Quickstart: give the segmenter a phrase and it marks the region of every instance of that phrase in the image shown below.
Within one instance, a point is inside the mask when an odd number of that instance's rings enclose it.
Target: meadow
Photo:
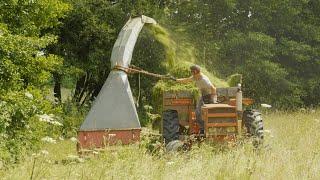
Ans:
[[[193,146],[191,151],[187,152],[172,152],[168,153],[161,149],[155,153],[149,153],[143,144],[148,140],[143,140],[140,145],[136,144],[125,146],[113,146],[107,147],[105,151],[96,152],[88,156],[82,157],[78,156],[76,150],[76,142],[69,139],[60,139],[54,144],[43,144],[42,149],[39,153],[30,155],[21,163],[11,168],[0,171],[1,179],[120,179],[320,179],[320,110],[308,110],[302,109],[296,112],[268,111],[263,112],[265,131],[265,141],[263,147],[255,150],[249,140],[240,140],[237,145],[224,145],[204,143]]]

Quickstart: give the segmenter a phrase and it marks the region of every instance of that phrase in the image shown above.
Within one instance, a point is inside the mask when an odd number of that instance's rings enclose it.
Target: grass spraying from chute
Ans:
[[[199,62],[195,52],[195,48],[192,44],[186,43],[179,41],[179,44],[174,38],[175,35],[167,29],[159,25],[153,25],[148,28],[149,33],[153,34],[154,38],[163,45],[165,52],[165,59],[163,62],[164,67],[166,67],[168,73],[178,78],[189,77],[191,76],[189,68],[190,66]],[[199,95],[198,89],[197,89],[194,84],[182,84],[170,81],[164,80],[159,80],[153,89],[153,98],[155,102],[154,104],[158,104],[160,106],[155,109],[161,109],[162,100],[162,96],[164,91],[170,91],[174,92],[187,91],[193,93],[195,100]],[[227,87],[228,83],[214,75],[213,73],[208,71],[205,67],[202,67],[201,72],[208,76],[211,81],[218,87]]]

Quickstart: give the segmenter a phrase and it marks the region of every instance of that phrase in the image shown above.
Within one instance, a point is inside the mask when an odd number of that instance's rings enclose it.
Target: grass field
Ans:
[[[306,111],[289,113],[285,112],[272,112],[264,113],[265,132],[265,144],[267,147],[260,150],[254,150],[249,142],[233,147],[215,145],[203,144],[199,147],[195,145],[190,152],[184,153],[164,153],[159,152],[156,156],[146,152],[146,149],[138,145],[122,146],[115,146],[107,148],[107,150],[89,158],[77,159],[75,150],[76,148],[75,143],[70,140],[61,140],[54,144],[44,144],[43,149],[49,153],[44,152],[36,158],[33,156],[27,157],[25,161],[14,168],[4,171],[0,174],[3,179],[30,179],[32,172],[33,179],[320,179],[320,110],[310,111]]]

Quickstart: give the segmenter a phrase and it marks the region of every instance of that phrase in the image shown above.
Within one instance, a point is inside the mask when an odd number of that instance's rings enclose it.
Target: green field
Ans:
[[[171,153],[159,152],[155,155],[150,154],[147,149],[138,145],[108,147],[105,152],[101,152],[93,156],[81,159],[70,155],[76,155],[76,144],[70,140],[58,140],[56,144],[44,144],[42,150],[48,151],[47,155],[43,154],[37,157],[30,155],[25,161],[14,168],[1,172],[1,177],[5,179],[30,179],[33,170],[33,179],[320,179],[320,134],[319,130],[320,126],[320,110],[302,110],[298,112],[264,112],[265,136],[265,147],[260,150],[254,150],[249,142],[241,141],[241,144],[234,146],[211,145],[204,143],[199,147],[194,145],[190,152],[182,153]]]

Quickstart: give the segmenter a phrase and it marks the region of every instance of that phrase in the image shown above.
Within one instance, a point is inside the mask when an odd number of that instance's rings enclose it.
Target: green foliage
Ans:
[[[242,75],[240,74],[232,74],[234,75],[230,75],[227,80],[228,85],[231,87],[235,87],[240,83],[242,83]]]
[[[61,120],[59,117],[49,114],[57,114],[60,112],[59,108],[55,108],[53,104],[44,98],[44,94],[40,90],[28,88],[28,90],[22,91],[11,91],[4,95],[0,96],[0,121],[1,147],[0,152],[1,150],[0,160],[6,162],[16,162],[20,160],[22,154],[24,154],[32,150],[36,150],[39,146],[40,139],[46,136],[59,136],[61,129]]]
[[[27,37],[19,35],[13,35],[8,32],[0,36],[0,53],[1,51],[0,60],[1,58],[0,65],[1,69],[0,70],[1,77],[0,78],[0,84],[3,89],[11,90],[19,89],[21,86],[45,84],[50,77],[52,72],[62,64],[62,59],[55,55],[51,54],[45,54],[44,48],[50,44],[55,42],[54,37],[47,36],[41,38],[31,37]]]
[[[319,58],[319,13],[320,5],[317,0],[303,1],[248,1],[228,0],[214,1],[203,0],[199,1],[182,1],[170,3],[168,13],[171,26],[177,29],[184,29],[186,33],[195,44],[197,51],[197,55],[202,63],[210,70],[215,72],[225,77],[238,73],[243,73],[244,77],[249,78],[249,80],[244,79],[246,86],[254,88],[256,93],[248,92],[249,95],[257,94],[253,96],[258,102],[267,101],[279,107],[295,107],[303,105],[316,105],[317,100],[312,98],[318,97],[319,93],[311,90],[308,82],[312,82],[315,78],[319,76],[320,69]],[[275,79],[264,76],[258,76],[252,69],[260,69],[261,74],[269,75]],[[265,94],[265,90],[270,88],[271,83],[275,90]],[[279,70],[283,72],[281,76],[276,78],[271,74],[278,74]],[[280,83],[274,80],[280,79],[285,79],[280,81],[281,86],[276,86]],[[288,97],[282,99],[283,93]],[[258,86],[249,85],[250,82]],[[288,94],[293,94],[291,99]],[[265,82],[259,84],[253,82]],[[254,90],[246,89],[250,91]]]
[[[220,63],[224,64],[219,72],[223,72],[224,74],[228,74],[244,66],[246,62],[251,61],[260,61],[271,60],[274,55],[274,39],[269,36],[259,33],[251,33],[247,34],[236,31],[231,31],[226,36],[226,40],[220,50],[221,58]]]
[[[62,136],[66,138],[75,137],[77,136],[77,133],[84,119],[87,114],[89,109],[87,104],[84,106],[80,108],[72,101],[70,99],[65,102],[61,104],[61,114],[60,112],[61,119],[63,119],[62,123],[63,125],[60,132]]]
[[[35,36],[44,35],[46,31],[55,27],[60,24],[60,18],[64,17],[66,12],[70,9],[69,5],[60,0],[36,0],[26,1],[10,0],[0,1],[0,10],[1,8],[0,17],[0,22],[7,24],[9,30],[14,34],[19,34],[27,36]]]
[[[319,106],[320,104],[320,100],[319,102],[320,96],[320,82],[319,78],[313,78],[315,79],[310,79],[305,85],[304,90],[305,88],[306,92],[304,92],[302,98],[307,106]]]
[[[27,153],[38,148],[41,138],[48,136],[58,136],[61,131],[61,119],[56,115],[60,113],[60,109],[45,98],[48,92],[45,87],[49,82],[51,78],[51,73],[61,68],[63,62],[62,58],[49,52],[47,48],[56,42],[57,37],[53,35],[54,33],[53,29],[60,24],[59,20],[64,17],[65,13],[70,8],[69,5],[59,0],[47,1],[48,0],[22,1],[9,0],[0,2],[0,98],[0,153],[0,159],[1,163],[17,163]]]
[[[302,104],[300,97],[301,91],[299,87],[287,80],[288,74],[285,69],[280,67],[278,64],[267,61],[263,61],[259,63],[249,62],[243,69],[243,90],[246,96],[254,98],[258,103],[268,103],[273,105],[279,108],[294,108]]]

